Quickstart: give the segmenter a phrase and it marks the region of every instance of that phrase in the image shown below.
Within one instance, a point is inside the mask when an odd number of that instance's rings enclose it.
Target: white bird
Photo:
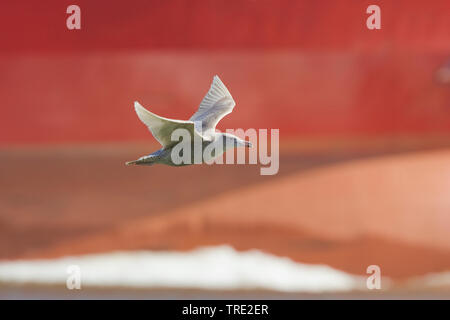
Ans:
[[[221,144],[221,148],[215,150],[210,157],[201,156],[201,162],[208,161],[223,154],[227,148],[241,146],[252,147],[251,143],[231,134],[227,133],[216,132],[215,128],[217,124],[223,117],[232,112],[235,103],[229,91],[217,75],[214,77],[210,88],[200,105],[196,113],[187,121],[170,119],[159,116],[148,111],[137,102],[135,102],[135,110],[140,120],[147,126],[154,137],[162,146],[162,148],[151,154],[126,163],[128,165],[150,165],[158,163],[175,166],[193,164],[195,151],[194,148],[194,141],[200,141],[202,150],[213,143],[215,147]],[[191,160],[187,163],[173,162],[172,150],[180,142],[172,140],[172,133],[178,129],[184,129],[188,131],[191,137],[188,142],[191,152]]]

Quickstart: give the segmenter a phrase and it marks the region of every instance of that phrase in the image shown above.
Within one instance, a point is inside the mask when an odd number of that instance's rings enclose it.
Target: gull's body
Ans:
[[[252,146],[249,142],[243,140],[231,134],[216,132],[215,128],[217,124],[223,117],[232,112],[235,103],[230,93],[218,76],[214,76],[210,89],[202,101],[196,113],[187,121],[170,119],[158,116],[145,109],[137,102],[135,102],[135,109],[139,118],[149,129],[158,142],[162,145],[162,148],[151,154],[140,158],[138,160],[127,162],[127,165],[133,164],[140,165],[151,165],[157,163],[176,166],[187,164],[175,164],[172,158],[172,150],[178,143],[178,141],[172,141],[172,133],[178,129],[185,129],[190,133],[191,137],[188,148],[191,148],[191,161],[189,164],[194,164],[194,141],[201,141],[202,149],[212,144],[222,144],[223,148],[221,154],[213,154],[212,158],[220,156],[225,151],[227,147]],[[212,160],[201,157],[201,162]]]

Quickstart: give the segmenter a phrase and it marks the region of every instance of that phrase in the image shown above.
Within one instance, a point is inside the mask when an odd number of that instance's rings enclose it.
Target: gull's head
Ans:
[[[250,148],[252,147],[252,143],[248,141],[241,139],[237,137],[236,136],[234,140],[235,146],[236,147],[245,147]]]
[[[242,139],[232,134],[228,133],[220,133],[220,134],[224,140],[224,141],[226,148],[235,147],[248,147],[248,148],[252,147],[252,143],[248,141]]]

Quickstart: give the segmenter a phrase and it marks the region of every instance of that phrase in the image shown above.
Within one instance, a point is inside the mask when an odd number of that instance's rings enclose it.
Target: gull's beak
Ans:
[[[245,141],[245,147],[251,148],[252,147],[252,143],[248,141]]]

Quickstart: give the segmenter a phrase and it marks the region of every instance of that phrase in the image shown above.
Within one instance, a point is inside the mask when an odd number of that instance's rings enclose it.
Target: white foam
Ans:
[[[409,279],[408,284],[409,284],[413,286],[424,288],[450,288],[450,273],[448,270],[447,272],[435,273],[431,273],[423,276],[415,277],[411,279]]]
[[[156,288],[192,288],[218,290],[263,289],[291,292],[306,292],[347,291],[361,288],[364,283],[363,279],[332,268],[325,265],[309,265],[297,263],[288,258],[279,257],[256,250],[239,252],[228,246],[219,246],[202,248],[187,252],[161,251],[144,251],[118,252],[88,255],[47,260],[17,261],[6,261],[0,262],[0,281],[12,283],[60,284],[65,286],[68,275],[68,267],[72,265],[79,266],[81,273],[81,286],[114,286]]]

